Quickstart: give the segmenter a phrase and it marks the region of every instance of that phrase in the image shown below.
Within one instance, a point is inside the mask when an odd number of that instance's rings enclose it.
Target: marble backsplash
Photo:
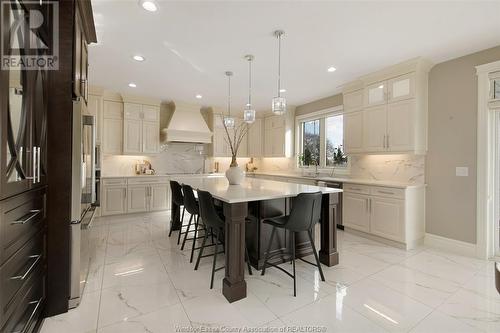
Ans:
[[[425,156],[419,155],[360,155],[358,156],[351,156],[350,176],[358,178],[377,180],[386,180],[402,182],[406,182],[414,184],[425,184],[425,178],[424,172],[425,168]]]
[[[160,154],[145,156],[115,155],[104,155],[102,162],[102,176],[130,176],[135,174],[135,165],[142,162],[144,160],[148,160],[157,174],[192,173],[201,173],[204,166],[204,155],[207,149],[207,145],[201,145],[178,143],[175,143],[162,146]]]

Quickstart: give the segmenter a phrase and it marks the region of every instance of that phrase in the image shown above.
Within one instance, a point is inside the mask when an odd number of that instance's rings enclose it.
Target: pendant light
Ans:
[[[235,121],[233,117],[231,117],[231,77],[234,73],[230,71],[226,71],[225,74],[228,78],[228,115],[223,118],[224,125],[228,128],[234,128],[235,125]]]
[[[283,30],[277,30],[273,33],[278,40],[278,84],[277,89],[278,90],[277,97],[272,98],[272,112],[277,115],[282,115],[286,113],[286,98],[281,97],[281,81],[280,83],[281,77],[281,42],[282,38],[285,33]]]
[[[248,102],[244,110],[244,117],[243,117],[245,122],[250,124],[254,122],[256,117],[256,111],[253,109],[251,101],[251,93],[252,75],[251,77],[252,71],[252,61],[254,60],[254,56],[252,55],[246,55],[245,58],[248,61],[249,65],[249,89]]]

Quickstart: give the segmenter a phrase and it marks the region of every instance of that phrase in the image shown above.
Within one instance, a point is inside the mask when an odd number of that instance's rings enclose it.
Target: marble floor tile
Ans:
[[[328,332],[410,332],[414,333],[483,332],[500,332],[500,296],[494,288],[494,272],[492,263],[425,248],[409,251],[398,249],[342,231],[338,232],[340,263],[333,267],[322,266],[327,282],[322,282],[317,268],[301,261],[296,261],[297,281],[297,297],[293,297],[293,280],[280,271],[270,267],[262,277],[257,270],[251,277],[246,270],[247,298],[230,304],[221,293],[224,268],[215,273],[214,289],[209,290],[212,257],[203,258],[198,271],[194,271],[194,263],[189,263],[190,249],[193,243],[188,242],[183,252],[177,244],[177,231],[169,239],[170,215],[163,212],[97,218],[91,236],[93,252],[88,280],[81,305],[65,314],[45,319],[41,333],[175,332],[179,326],[201,331],[209,326],[212,332],[224,327],[275,328],[292,331],[304,326],[325,327]],[[216,267],[223,267],[225,259],[221,254]],[[283,263],[282,268],[291,269],[291,265]]]
[[[101,302],[98,327],[100,328],[111,324],[129,320],[129,319],[152,312],[166,306],[179,303],[179,299],[172,284],[169,282],[160,284],[143,286],[117,286],[102,290]]]
[[[322,327],[326,328],[326,332],[357,332],[361,333],[368,332],[374,333],[379,332],[386,332],[386,330],[372,321],[345,305],[343,299],[345,295],[339,289],[339,293],[335,295],[330,295],[323,298],[314,303],[305,306],[280,318],[288,326],[294,325],[299,326],[308,326],[320,328]]]
[[[109,325],[98,330],[98,333],[157,333],[174,332],[179,328],[186,328],[192,326],[181,304],[177,304],[171,306],[165,307],[147,314],[138,316],[119,323]]]
[[[97,325],[99,309],[100,296],[101,296],[100,292],[94,292],[85,294],[80,305],[76,309],[71,309],[66,313],[51,317],[45,319],[40,333],[57,333],[61,332],[82,333],[86,333],[96,329]]]
[[[413,333],[429,333],[433,332],[446,333],[476,333],[485,332],[482,330],[480,330],[464,323],[459,320],[445,314],[439,311],[434,311],[425,318],[413,328],[410,332]]]
[[[375,281],[370,279],[366,279],[350,286],[346,289],[346,294],[343,298],[344,303],[390,332],[407,332],[421,320],[431,313],[433,309],[425,305],[414,300],[407,296],[386,287]]]
[[[371,276],[371,279],[383,285],[408,296],[424,304],[434,308],[440,305],[460,288],[460,285],[454,282],[435,277],[410,268],[398,265],[394,265]]]

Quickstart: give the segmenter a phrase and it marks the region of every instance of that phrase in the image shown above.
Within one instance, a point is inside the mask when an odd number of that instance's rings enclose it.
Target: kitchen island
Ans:
[[[209,176],[187,177],[175,176],[170,179],[192,186],[194,190],[198,189],[210,192],[214,198],[222,203],[226,223],[225,232],[225,277],[223,281],[223,294],[230,303],[246,297],[246,283],[244,278],[245,266],[245,231],[246,220],[249,215],[249,206],[275,200],[282,200],[293,203],[291,199],[302,193],[319,192],[323,193],[321,220],[321,249],[319,254],[321,263],[330,266],[338,264],[339,257],[337,248],[335,212],[337,206],[340,189],[298,184],[267,180],[246,178],[241,185],[229,185],[225,177],[217,175]],[[180,230],[179,207],[172,202],[173,230]]]

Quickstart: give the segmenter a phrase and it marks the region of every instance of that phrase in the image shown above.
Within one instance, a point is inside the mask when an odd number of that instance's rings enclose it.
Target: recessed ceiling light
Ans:
[[[136,84],[131,82],[131,83],[128,84],[129,87],[134,88],[138,86]]]
[[[155,1],[151,0],[142,0],[139,2],[143,9],[150,12],[154,12],[158,10],[158,7]]]
[[[135,55],[134,54],[133,59],[139,62],[143,62],[145,59],[143,56],[139,55]]]
[[[202,99],[202,95],[198,94],[195,96],[197,99]]]
[[[286,89],[280,89],[281,94],[282,93],[286,92]]]
[[[332,66],[328,68],[327,71],[330,72],[335,72],[336,70],[336,68]]]

